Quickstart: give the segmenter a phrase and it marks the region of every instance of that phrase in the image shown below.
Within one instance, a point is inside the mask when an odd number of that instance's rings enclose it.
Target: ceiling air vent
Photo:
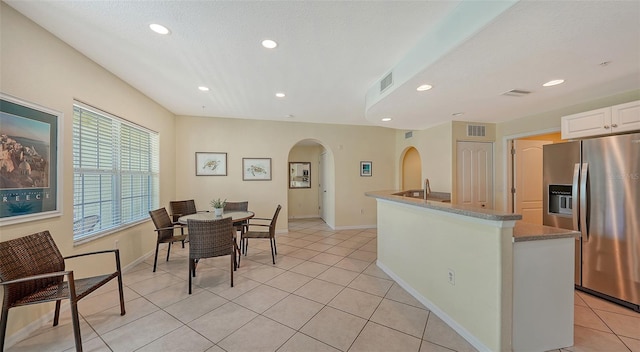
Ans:
[[[411,131],[407,131],[409,132],[405,132],[405,139],[407,139],[412,138],[413,134],[413,132]]]
[[[509,96],[520,97],[525,96],[531,93],[530,91],[521,90],[517,89],[513,89],[504,93],[502,93],[502,95]]]
[[[380,91],[381,93],[393,84],[393,79],[392,72],[391,72],[383,78],[380,82]]]
[[[467,125],[467,136],[470,137],[485,137],[486,135],[485,126],[481,125]]]

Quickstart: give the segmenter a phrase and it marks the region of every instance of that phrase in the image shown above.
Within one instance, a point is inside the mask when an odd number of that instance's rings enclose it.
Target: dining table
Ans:
[[[214,212],[200,212],[179,217],[178,221],[180,224],[187,225],[188,219],[205,220],[217,220],[225,218],[232,218],[233,222],[236,223],[247,220],[254,217],[255,213],[251,211],[228,211],[217,217]]]

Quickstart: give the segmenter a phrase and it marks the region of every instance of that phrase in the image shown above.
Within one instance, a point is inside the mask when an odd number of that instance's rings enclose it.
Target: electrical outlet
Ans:
[[[360,213],[362,214],[360,215],[364,214],[364,209],[361,209]]]
[[[450,284],[455,286],[455,271],[451,269],[447,269],[448,279],[448,281]]]
[[[120,248],[119,247],[119,241],[117,240],[115,240],[114,247],[116,249]]]

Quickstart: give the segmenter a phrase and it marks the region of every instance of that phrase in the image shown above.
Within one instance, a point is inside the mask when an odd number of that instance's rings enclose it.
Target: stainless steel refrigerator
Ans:
[[[576,241],[575,285],[578,289],[597,295],[640,312],[640,133],[632,133],[543,146],[544,204],[543,221],[545,225],[580,231],[581,235]]]

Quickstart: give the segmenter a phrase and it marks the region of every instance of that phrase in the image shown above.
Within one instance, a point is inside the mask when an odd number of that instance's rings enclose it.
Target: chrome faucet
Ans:
[[[431,194],[431,192],[429,180],[427,177],[425,180],[424,195],[424,199],[427,200],[429,194]]]

